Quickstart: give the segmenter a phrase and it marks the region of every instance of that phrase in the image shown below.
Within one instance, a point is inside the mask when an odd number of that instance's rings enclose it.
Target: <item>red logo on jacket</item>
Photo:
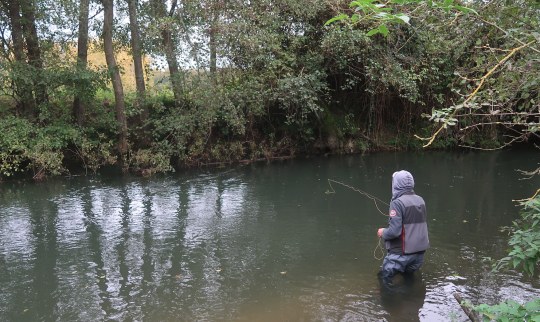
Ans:
[[[389,215],[391,216],[389,217],[392,217],[396,216],[397,212],[395,210],[391,210]]]

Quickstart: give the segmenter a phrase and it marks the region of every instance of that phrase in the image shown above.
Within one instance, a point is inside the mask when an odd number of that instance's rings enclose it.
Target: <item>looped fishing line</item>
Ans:
[[[384,250],[381,244],[381,239],[379,236],[379,240],[377,245],[374,250],[373,255],[374,253],[374,258],[378,260],[382,260],[384,257]],[[376,253],[378,249],[381,252],[382,256],[380,258],[376,256]]]
[[[363,191],[353,187],[337,181],[331,179],[327,179],[329,184],[332,191],[327,190],[325,193],[328,194],[334,194],[336,193],[334,189],[331,184],[331,182],[334,182],[338,184],[342,185],[362,194],[373,200],[375,205],[377,209],[381,214],[385,216],[390,216],[383,213],[378,206],[377,201],[379,201],[384,204],[388,206],[390,206],[389,204]],[[384,258],[384,252],[383,248],[381,244],[381,239],[379,236],[379,240],[373,254],[375,259],[380,260]],[[376,256],[377,250],[378,250],[383,254],[380,258]]]

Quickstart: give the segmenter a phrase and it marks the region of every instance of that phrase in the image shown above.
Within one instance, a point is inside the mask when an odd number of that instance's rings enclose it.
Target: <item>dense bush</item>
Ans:
[[[0,19],[11,33],[4,33],[0,58],[0,115],[5,136],[2,140],[2,176],[24,169],[34,169],[37,177],[65,172],[66,159],[78,160],[94,173],[101,165],[120,162],[125,170],[149,173],[169,170],[171,165],[187,166],[254,158],[288,156],[298,152],[343,153],[363,152],[369,149],[417,149],[424,144],[413,137],[433,138],[431,148],[450,148],[461,145],[484,149],[500,148],[511,142],[527,139],[537,131],[538,87],[536,79],[540,66],[536,59],[538,35],[538,3],[531,0],[474,2],[396,0],[384,3],[372,0],[349,2],[330,0],[315,2],[283,0],[277,1],[175,1],[153,0],[128,7],[126,2],[114,3],[118,17],[112,20],[113,51],[106,43],[105,21],[98,14],[105,6],[93,4],[84,12],[86,2],[38,0],[18,9],[8,5],[0,7]],[[86,54],[83,50],[84,30],[71,28],[84,23],[85,14],[96,19],[89,26],[91,35],[102,35],[88,41]],[[142,55],[145,67],[138,71],[133,62]],[[325,23],[340,14],[349,19]],[[117,56],[117,65],[111,64],[111,57]],[[24,14],[33,19],[17,20]],[[524,17],[517,24],[514,16]],[[85,63],[84,57],[94,57]]]

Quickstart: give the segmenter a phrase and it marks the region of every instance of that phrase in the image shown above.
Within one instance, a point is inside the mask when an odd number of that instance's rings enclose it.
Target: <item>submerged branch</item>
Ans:
[[[462,303],[466,302],[456,293],[453,294],[453,295],[456,300],[457,300],[464,312],[467,316],[472,322],[479,322],[481,321],[479,317],[477,312],[471,309]]]

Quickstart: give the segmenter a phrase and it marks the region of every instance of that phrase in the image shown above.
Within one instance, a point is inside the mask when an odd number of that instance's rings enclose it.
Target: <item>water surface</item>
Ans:
[[[526,300],[538,295],[540,286],[538,276],[530,278],[515,271],[506,272],[502,278],[492,279],[489,263],[482,263],[483,256],[504,257],[508,236],[498,230],[518,217],[518,209],[511,200],[529,197],[539,188],[539,177],[523,181],[515,169],[536,169],[538,151],[519,151],[493,152],[439,152],[383,153],[365,155],[301,158],[287,161],[184,170],[171,174],[144,178],[101,171],[97,177],[55,178],[43,183],[25,182],[7,182],[0,185],[0,321],[420,321],[448,321],[453,316],[464,322],[466,318],[452,296],[455,291],[475,303],[485,302],[493,304],[503,299]],[[328,178],[347,183],[389,202],[391,194],[391,173],[402,169],[409,170],[415,177],[417,193],[426,200],[431,248],[426,254],[426,262],[411,284],[396,276],[396,293],[390,294],[381,291],[376,275],[382,262],[374,258],[377,228],[386,226],[387,218],[380,214],[371,200],[347,188],[334,184],[335,194],[327,194]],[[379,204],[384,213],[389,210],[385,205]]]

